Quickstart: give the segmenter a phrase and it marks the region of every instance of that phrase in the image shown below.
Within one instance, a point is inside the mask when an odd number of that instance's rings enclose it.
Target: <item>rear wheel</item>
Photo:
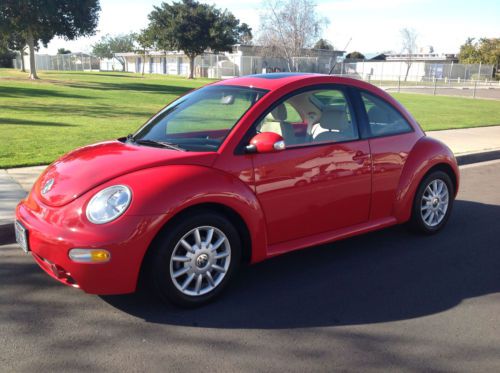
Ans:
[[[210,212],[200,212],[195,215],[190,215],[168,228],[165,234],[157,241],[151,269],[151,277],[153,285],[161,297],[181,306],[188,307],[195,307],[211,301],[221,293],[233,276],[239,265],[241,254],[241,245],[238,233],[232,224],[222,215]]]
[[[432,234],[437,232],[444,227],[451,213],[454,200],[454,189],[452,181],[447,173],[440,171],[435,171],[425,177],[422,181],[417,191],[413,205],[412,214],[410,225],[414,230],[426,234]]]

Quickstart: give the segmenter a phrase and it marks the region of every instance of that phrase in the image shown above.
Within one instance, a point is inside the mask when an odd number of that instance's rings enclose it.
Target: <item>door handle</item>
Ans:
[[[360,164],[362,164],[363,163],[365,159],[369,157],[369,154],[361,151],[357,151],[355,155],[354,155],[352,159],[356,162]]]

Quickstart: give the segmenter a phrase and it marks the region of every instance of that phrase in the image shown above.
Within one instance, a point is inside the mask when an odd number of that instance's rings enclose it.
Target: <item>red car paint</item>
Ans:
[[[36,182],[28,197],[17,206],[16,217],[26,227],[32,255],[40,266],[53,277],[64,283],[94,294],[113,294],[134,292],[143,260],[151,243],[160,230],[174,217],[189,208],[203,204],[218,205],[238,216],[248,232],[246,243],[251,263],[294,250],[352,236],[407,221],[410,217],[413,199],[420,181],[429,170],[437,165],[450,169],[458,191],[459,174],[454,155],[444,144],[427,137],[409,113],[387,93],[362,81],[330,76],[304,74],[272,79],[251,76],[222,81],[213,84],[260,88],[270,91],[247,111],[225,138],[218,150],[213,152],[186,152],[142,146],[116,141],[110,141],[84,147],[69,153],[49,166]],[[338,143],[323,143],[312,146],[292,147],[283,151],[264,153],[246,153],[238,151],[239,147],[251,144],[246,135],[253,123],[281,98],[293,92],[316,85],[344,86],[366,91],[384,100],[398,110],[412,127],[412,131],[403,134]],[[132,202],[127,211],[114,221],[100,225],[93,224],[86,218],[85,209],[93,195],[104,188],[116,184],[128,186],[132,191]],[[68,253],[71,248],[102,248],[111,252],[111,261],[99,264],[76,263],[69,259]],[[56,181],[51,191],[42,196],[41,188],[51,177]],[[280,140],[279,136],[264,137],[264,143],[252,142],[258,148]]]

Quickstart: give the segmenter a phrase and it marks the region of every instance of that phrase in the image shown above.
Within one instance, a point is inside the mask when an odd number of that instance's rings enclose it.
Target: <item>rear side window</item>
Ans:
[[[398,111],[389,104],[375,96],[362,91],[361,93],[362,100],[365,107],[368,118],[370,131],[372,136],[375,137],[405,133],[413,131],[410,125]]]

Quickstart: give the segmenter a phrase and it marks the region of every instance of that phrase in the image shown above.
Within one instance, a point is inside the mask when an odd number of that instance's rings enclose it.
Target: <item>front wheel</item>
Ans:
[[[232,224],[222,215],[210,212],[199,212],[184,218],[172,226],[168,227],[166,233],[157,241],[151,271],[153,286],[159,293],[162,298],[167,299],[178,305],[186,307],[195,307],[210,301],[219,295],[233,276],[239,265],[241,254],[241,245],[238,233]]]
[[[454,187],[449,175],[441,171],[435,171],[425,177],[422,181],[417,191],[413,205],[412,214],[410,225],[413,230],[426,234],[434,234],[444,227],[451,213],[454,200]]]

